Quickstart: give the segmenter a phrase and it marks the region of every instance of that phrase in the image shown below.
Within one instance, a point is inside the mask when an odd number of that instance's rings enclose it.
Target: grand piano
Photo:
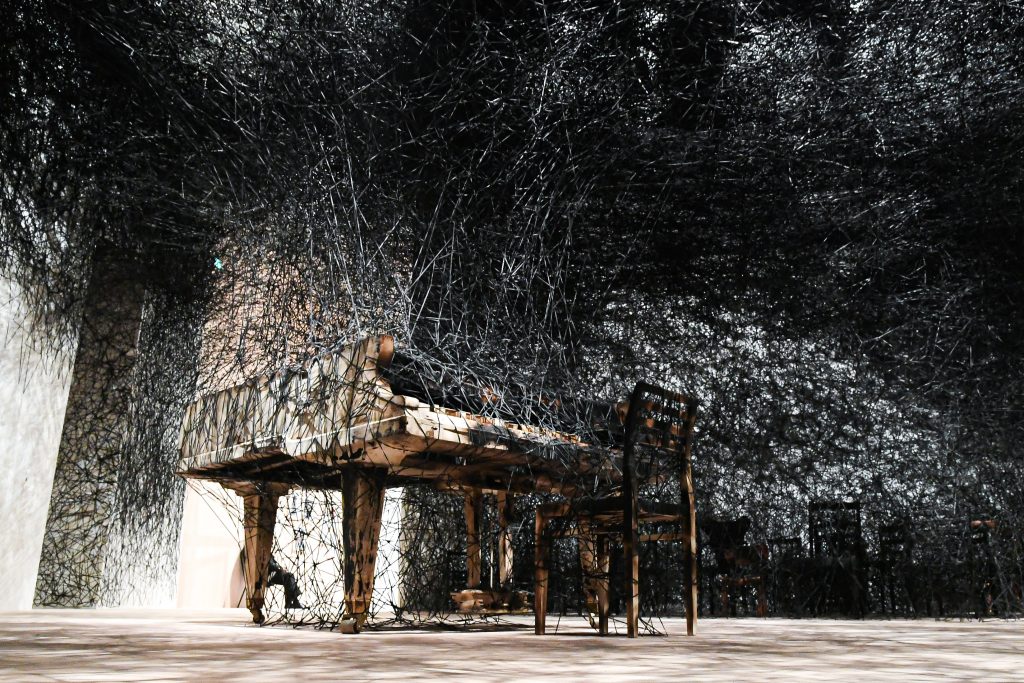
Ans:
[[[501,587],[510,586],[513,553],[507,526],[511,501],[514,494],[544,492],[574,500],[582,487],[592,489],[597,482],[613,487],[622,482],[621,459],[612,448],[588,444],[575,434],[512,422],[434,403],[431,392],[422,392],[397,363],[393,338],[376,335],[317,358],[302,366],[263,376],[199,397],[186,408],[181,431],[179,475],[214,481],[242,496],[247,604],[255,623],[262,623],[271,548],[279,498],[295,487],[341,491],[344,592],[343,631],[358,631],[367,618],[371,600],[385,489],[423,483],[464,496],[467,528],[467,582],[470,595],[481,586],[480,530],[484,494],[495,495],[498,505],[498,568]],[[622,426],[622,405],[607,407],[599,422]],[[466,605],[481,606],[465,593],[452,595]],[[481,400],[488,400],[486,387]]]

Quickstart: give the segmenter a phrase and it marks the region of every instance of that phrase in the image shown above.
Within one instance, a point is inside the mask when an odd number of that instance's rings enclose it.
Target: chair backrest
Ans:
[[[700,524],[700,528],[705,534],[707,539],[706,546],[711,548],[715,556],[719,571],[730,571],[739,562],[748,560],[747,555],[752,554],[754,546],[748,546],[746,537],[751,527],[751,519],[745,515],[736,519],[723,519],[705,518]]]
[[[893,523],[880,525],[878,529],[879,551],[879,559],[884,564],[910,559],[912,553],[913,541],[908,521],[899,521]]]
[[[630,397],[624,421],[623,466],[623,480],[627,489],[635,492],[640,481],[659,480],[666,474],[665,465],[676,470],[677,475],[682,476],[687,472],[691,456],[692,437],[697,413],[697,403],[695,399],[661,387],[641,382],[636,385]]]
[[[803,556],[803,545],[800,536],[791,536],[789,537],[774,537],[769,540],[772,559],[776,561],[796,559]]]
[[[864,549],[861,528],[860,501],[843,502],[829,501],[817,501],[809,504],[809,537],[812,556],[820,557],[862,553]]]
[[[715,549],[730,550],[746,545],[746,537],[751,527],[751,519],[745,515],[737,519],[726,519],[722,520],[710,518],[706,518],[701,522],[700,527],[706,534],[708,539],[708,545]]]
[[[984,514],[973,517],[969,522],[971,541],[974,545],[987,545],[990,541],[992,531],[996,529],[998,525],[993,515]]]

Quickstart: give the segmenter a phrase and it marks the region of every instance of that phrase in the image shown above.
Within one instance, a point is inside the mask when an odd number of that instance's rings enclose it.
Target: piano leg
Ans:
[[[640,586],[639,555],[638,508],[635,483],[630,486],[626,486],[625,495],[626,501],[622,532],[624,557],[626,565],[626,605],[627,637],[634,638],[639,636]]]
[[[597,568],[601,575],[597,582],[598,612],[598,629],[600,635],[607,635],[609,630],[610,596],[610,557],[608,547],[610,537],[606,534],[598,534],[597,539]]]
[[[697,546],[698,534],[696,515],[695,494],[692,468],[687,450],[687,457],[683,474],[683,489],[686,496],[685,500],[688,505],[688,518],[685,523],[688,538],[685,547],[685,561],[687,565],[685,572],[685,577],[688,584],[686,592],[686,613],[687,635],[691,636],[695,635],[697,623],[698,601],[698,550]]]
[[[342,470],[342,524],[344,553],[345,609],[341,626],[341,632],[358,632],[367,618],[372,598],[376,558],[378,550],[385,490],[384,485],[385,471],[350,467]]]
[[[499,584],[502,590],[507,591],[511,589],[513,570],[513,559],[514,555],[511,536],[508,530],[508,526],[512,516],[513,495],[505,492],[498,492],[497,499],[499,534],[498,544],[499,562]]]
[[[548,595],[549,567],[551,549],[550,545],[551,541],[546,532],[546,519],[539,508],[536,513],[535,524],[535,555],[534,566],[535,570],[534,593],[535,633],[539,635],[545,635]]]
[[[482,564],[481,531],[483,512],[483,494],[479,489],[465,488],[464,513],[467,530],[467,589],[479,589],[482,581]]]
[[[577,536],[578,550],[581,564],[583,580],[583,589],[588,617],[591,627],[599,628],[601,571],[599,566],[598,551],[598,534],[595,528],[580,521]]]
[[[245,551],[245,578],[247,593],[247,606],[251,613],[254,623],[261,624],[265,619],[262,609],[264,605],[279,497],[287,492],[287,486],[271,485],[261,487],[253,486],[235,488],[237,494],[243,498],[244,510],[243,519]]]

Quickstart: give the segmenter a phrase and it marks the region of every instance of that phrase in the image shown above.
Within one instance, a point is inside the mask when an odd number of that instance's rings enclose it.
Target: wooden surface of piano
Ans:
[[[180,475],[216,481],[244,498],[244,514],[247,604],[257,624],[262,622],[268,567],[279,498],[295,486],[341,491],[345,606],[342,630],[358,630],[367,617],[371,599],[385,488],[425,482],[464,495],[468,532],[467,589],[478,590],[481,583],[480,522],[483,493],[496,493],[499,501],[499,571],[502,588],[511,579],[511,545],[506,531],[511,498],[515,493],[552,492],[571,497],[581,477],[616,476],[614,462],[573,435],[438,406],[392,391],[387,372],[395,353],[391,337],[371,337],[295,369],[269,374],[199,398],[188,407],[182,424]],[[480,598],[460,593],[464,605]]]

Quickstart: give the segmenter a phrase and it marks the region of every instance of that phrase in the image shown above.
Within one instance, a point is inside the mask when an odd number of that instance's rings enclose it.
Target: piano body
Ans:
[[[497,495],[499,516],[498,562],[501,585],[506,587],[511,580],[512,552],[506,528],[511,497],[516,493],[551,492],[571,497],[582,476],[616,478],[614,461],[570,434],[514,423],[426,403],[414,397],[393,392],[389,369],[396,352],[389,336],[370,337],[310,362],[299,370],[288,369],[200,397],[187,407],[182,427],[179,475],[216,481],[244,498],[246,601],[256,623],[262,623],[268,566],[279,497],[295,487],[341,490],[344,587],[344,629],[357,631],[367,616],[371,599],[385,488],[425,482],[464,496],[468,536],[468,589],[478,589],[481,582],[480,529],[483,493]],[[456,600],[467,600],[464,590]]]

